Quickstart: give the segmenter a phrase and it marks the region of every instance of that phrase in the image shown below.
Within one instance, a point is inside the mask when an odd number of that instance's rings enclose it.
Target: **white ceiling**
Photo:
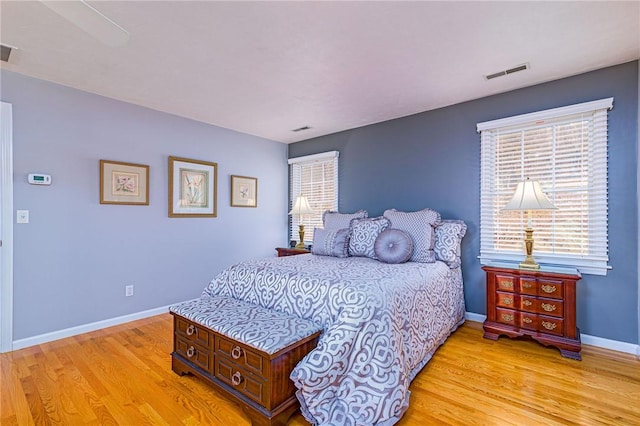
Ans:
[[[283,2],[131,1],[87,2],[131,33],[129,42],[121,47],[107,47],[39,2],[2,0],[0,4],[0,42],[19,48],[1,68],[215,125],[287,143],[383,121],[544,82],[640,58],[640,2],[330,2],[319,1]],[[529,62],[530,70],[488,81],[482,76]],[[312,129],[296,133],[290,130],[307,125]]]

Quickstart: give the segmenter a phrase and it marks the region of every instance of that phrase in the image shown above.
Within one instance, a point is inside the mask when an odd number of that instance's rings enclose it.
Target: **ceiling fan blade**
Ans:
[[[44,5],[103,43],[107,45],[115,47],[124,45],[128,42],[130,34],[120,26],[100,12],[82,0],[77,1],[40,1]]]

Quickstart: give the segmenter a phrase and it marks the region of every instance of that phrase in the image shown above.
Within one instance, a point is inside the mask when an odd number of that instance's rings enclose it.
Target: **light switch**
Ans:
[[[17,210],[16,223],[21,224],[25,223],[29,223],[29,210]]]

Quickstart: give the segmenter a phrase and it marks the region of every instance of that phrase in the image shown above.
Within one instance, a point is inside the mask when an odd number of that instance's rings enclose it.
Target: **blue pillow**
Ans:
[[[391,264],[395,264],[407,262],[413,256],[413,240],[409,234],[399,229],[387,229],[380,233],[375,242],[374,247],[375,254],[380,261]]]
[[[348,257],[348,245],[349,229],[347,228],[335,230],[331,230],[316,228],[314,230],[313,244],[310,252],[315,255],[332,256],[342,258]]]

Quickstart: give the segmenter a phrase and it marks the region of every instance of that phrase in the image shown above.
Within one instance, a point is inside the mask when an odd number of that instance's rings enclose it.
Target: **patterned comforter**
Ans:
[[[311,422],[320,425],[392,425],[400,419],[408,406],[410,382],[430,359],[435,351],[463,320],[465,310],[461,270],[451,269],[443,263],[408,263],[392,265],[361,257],[338,258],[308,254],[244,262],[230,267],[214,278],[204,291],[203,296],[225,295],[315,321],[325,328],[319,343],[293,370],[291,377],[298,389],[297,396],[301,403],[303,415]]]

